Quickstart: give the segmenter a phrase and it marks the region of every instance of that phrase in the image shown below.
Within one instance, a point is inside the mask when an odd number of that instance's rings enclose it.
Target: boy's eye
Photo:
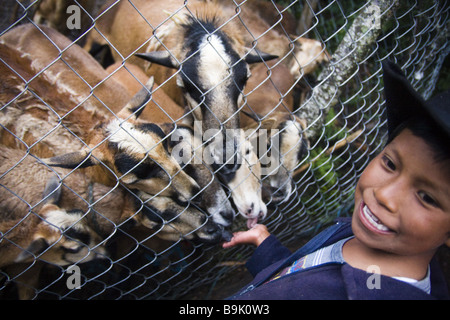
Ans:
[[[388,157],[384,155],[382,158],[382,160],[384,164],[389,170],[393,171],[397,168],[396,167],[392,160]]]
[[[418,195],[423,202],[434,207],[438,207],[438,205],[437,201],[433,200],[435,199],[429,195],[425,192],[424,191],[420,191],[419,190]]]

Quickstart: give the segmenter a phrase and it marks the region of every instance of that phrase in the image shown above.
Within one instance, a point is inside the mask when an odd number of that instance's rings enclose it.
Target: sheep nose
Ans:
[[[234,217],[234,213],[231,211],[227,210],[225,211],[221,211],[219,212],[220,216],[224,218],[226,221],[230,221],[230,222],[232,221]]]
[[[262,218],[261,219],[265,217],[265,213],[261,210],[258,215],[258,218]]]
[[[225,230],[215,223],[211,222],[208,222],[208,223],[205,227],[204,231],[206,235],[207,241],[207,242],[214,243],[218,243],[223,238],[227,236],[222,232]]]
[[[239,169],[240,164],[237,161],[235,162],[225,164],[222,170],[224,170],[225,173],[231,174],[235,172]]]
[[[232,237],[233,237],[232,233],[226,230],[224,230],[223,229],[222,234],[221,240],[227,242],[231,241]]]
[[[273,201],[277,203],[283,200],[287,197],[287,194],[283,188],[275,187],[270,187],[270,191],[271,195]]]
[[[253,201],[247,211],[247,215],[251,215],[254,210],[254,204]]]
[[[192,194],[196,196],[200,193],[201,189],[199,186],[193,186],[191,192]]]
[[[196,205],[201,207],[202,203],[202,196],[200,190],[200,188],[198,191],[194,193],[192,197],[189,199],[191,203],[195,204]]]
[[[211,224],[206,228],[205,232],[210,235],[214,235],[216,232],[220,231],[220,227],[219,229],[218,226],[214,224]]]

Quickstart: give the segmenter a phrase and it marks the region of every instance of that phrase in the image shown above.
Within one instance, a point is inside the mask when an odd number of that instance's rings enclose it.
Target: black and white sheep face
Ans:
[[[186,101],[195,118],[202,121],[203,132],[215,130],[214,134],[220,134],[222,139],[215,139],[209,143],[212,148],[223,156],[213,163],[220,166],[214,167],[226,173],[234,172],[239,168],[233,156],[231,159],[224,157],[229,154],[235,154],[237,149],[236,143],[226,143],[226,141],[236,141],[237,138],[232,130],[225,132],[224,128],[233,129],[240,127],[236,114],[238,103],[241,98],[244,87],[250,74],[248,64],[234,51],[225,35],[219,31],[214,32],[214,26],[208,22],[202,25],[196,23],[186,26],[187,41],[184,47],[186,57],[177,76],[177,83],[183,90]]]
[[[173,132],[170,138],[170,148],[171,154],[178,162],[185,172],[197,182],[202,189],[199,198],[199,206],[207,212],[211,217],[213,221],[222,226],[227,227],[232,223],[234,216],[234,211],[230,201],[221,184],[214,175],[213,170],[203,159],[203,152],[202,139],[196,135],[191,127],[183,126],[178,126]]]
[[[261,180],[261,165],[250,141],[245,136],[243,130],[238,130],[240,133],[240,141],[238,145],[242,159],[239,161],[240,165],[234,175],[227,177],[228,179],[226,183],[231,192],[233,200],[240,214],[247,219],[247,224],[249,228],[253,227],[260,219],[264,219],[267,213],[267,208],[262,198],[260,178]]]
[[[198,184],[184,172],[174,158],[170,156],[164,141],[164,135],[159,127],[153,124],[139,124],[125,121],[119,118],[113,120],[105,126],[105,131],[100,130],[98,138],[100,140],[98,144],[92,144],[90,148],[84,150],[50,158],[44,160],[48,165],[72,169],[100,165],[106,166],[122,183],[130,188],[137,189],[151,195],[160,195],[173,196],[182,201],[187,201],[195,197],[200,190]]]
[[[222,226],[218,225],[209,218],[207,214],[192,206],[185,204],[181,204],[169,197],[152,197],[137,191],[136,205],[142,212],[141,223],[149,228],[157,231],[158,237],[169,241],[178,241],[181,239],[197,239],[202,242],[211,243],[217,243],[225,239],[229,239],[229,232],[225,231]]]
[[[162,195],[173,196],[182,201],[188,201],[197,195],[200,189],[197,183],[183,171],[175,159],[169,155],[166,144],[165,134],[157,124],[141,122],[137,119],[151,96],[151,91],[153,84],[153,78],[151,78],[143,89],[135,95],[131,101],[118,113],[117,117],[100,124],[95,127],[89,146],[90,147],[83,150],[47,159],[43,159],[48,165],[74,169],[78,167],[86,167],[103,164],[124,184],[130,188],[136,189],[151,195]]]
[[[203,25],[197,23],[186,26],[187,41],[183,49],[185,58],[181,65],[180,71],[177,76],[177,83],[183,90],[188,105],[197,119],[204,121],[204,129],[219,128],[223,125],[229,128],[236,128],[238,124],[235,115],[245,85],[250,75],[249,66],[233,49],[225,35],[219,31],[214,32],[214,26],[208,22]]]
[[[184,36],[180,52],[173,53],[158,51],[136,55],[151,62],[179,70],[177,76],[177,84],[182,90],[187,104],[196,120],[202,121],[202,128],[204,132],[212,129],[217,130],[223,137],[219,142],[212,142],[214,149],[223,150],[222,154],[236,154],[238,144],[231,144],[232,151],[226,149],[230,147],[224,141],[240,141],[236,130],[225,133],[225,129],[235,129],[239,128],[238,106],[241,99],[245,85],[250,75],[249,64],[266,61],[277,57],[260,52],[248,53],[242,58],[234,48],[228,35],[220,29],[220,25],[213,19],[206,21],[189,17],[185,23],[181,25]],[[229,171],[235,171],[240,167],[236,165],[228,166],[219,166]],[[220,164],[231,162],[228,158],[223,160]],[[225,135],[233,135],[231,139]]]
[[[107,136],[109,136],[108,147],[110,153],[114,155],[114,167],[116,168],[119,179],[130,188],[134,188],[151,195],[157,195],[173,196],[182,201],[187,201],[194,197],[200,190],[198,184],[189,176],[183,171],[174,158],[169,155],[165,135],[159,126],[149,123],[134,124],[117,119],[112,121],[107,127]]]

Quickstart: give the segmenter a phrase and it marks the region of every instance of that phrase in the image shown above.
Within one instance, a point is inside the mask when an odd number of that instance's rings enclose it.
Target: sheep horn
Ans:
[[[272,60],[278,58],[278,56],[277,55],[273,55],[266,53],[263,52],[255,48],[252,49],[257,53],[252,53],[252,50],[249,50],[249,51],[245,57],[245,61],[249,64],[258,63],[260,62]]]
[[[135,56],[156,64],[164,66],[169,68],[178,69],[180,65],[176,62],[175,62],[171,55],[168,51],[151,51],[153,52],[141,53],[136,53]]]
[[[152,94],[152,90],[154,83],[154,78],[155,77],[151,76],[144,87],[133,97],[117,115],[120,119],[127,119],[131,117],[132,119],[136,120],[140,115],[151,98]]]

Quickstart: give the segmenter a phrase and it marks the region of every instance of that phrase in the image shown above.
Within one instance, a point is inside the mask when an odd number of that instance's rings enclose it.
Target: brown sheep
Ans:
[[[106,251],[100,244],[102,240],[87,224],[83,217],[81,210],[64,210],[59,205],[61,193],[57,179],[50,179],[47,184],[42,198],[34,199],[41,203],[28,209],[27,203],[18,203],[31,198],[30,189],[38,190],[36,185],[29,189],[22,183],[17,183],[21,178],[10,172],[4,174],[5,163],[9,163],[9,159],[2,164],[1,170],[3,174],[1,180],[0,231],[2,238],[0,249],[1,255],[0,268],[16,263],[30,262],[37,258],[58,265],[65,265],[90,261],[99,255],[104,256]],[[29,171],[22,173],[29,175]],[[24,206],[29,210],[22,210]],[[2,152],[6,150],[2,147]]]
[[[225,133],[226,129],[239,129],[238,103],[249,74],[249,64],[275,58],[275,56],[257,52],[251,52],[244,46],[234,20],[228,21],[223,17],[221,5],[194,1],[184,6],[181,1],[149,1],[137,0],[131,5],[127,2],[122,2],[111,8],[106,4],[107,10],[98,21],[97,27],[117,50],[112,51],[119,63],[125,56],[131,62],[147,69],[148,62],[132,59],[132,54],[139,51],[138,56],[152,63],[147,74],[154,76],[156,80],[176,103],[188,106],[194,119],[202,121],[203,132],[211,129],[218,130],[225,138],[225,134],[232,135],[236,141],[241,136],[233,131]],[[215,168],[226,174],[237,170],[239,166],[234,163],[229,163],[229,159],[219,159],[221,163],[215,163]],[[214,148],[223,150],[222,154],[227,155],[226,149],[231,147],[233,152],[237,151],[236,144],[216,144]],[[175,22],[164,17],[164,11],[177,11]],[[90,42],[97,41],[103,44],[105,40],[93,31]],[[154,27],[162,23],[155,35],[149,23]],[[158,37],[163,41],[158,43]],[[220,31],[216,31],[220,26]]]
[[[102,239],[107,240],[112,237],[117,228],[122,228],[129,223],[131,227],[141,225],[151,229],[173,224],[185,231],[185,238],[196,237],[208,242],[218,241],[221,235],[221,229],[209,222],[205,214],[191,210],[186,210],[184,206],[169,198],[149,196],[136,190],[129,192],[119,186],[113,188],[91,181],[89,177],[80,172],[59,168],[50,168],[37,159],[20,150],[16,150],[0,146],[1,158],[0,172],[1,176],[0,181],[3,186],[0,190],[0,206],[3,221],[15,219],[18,211],[24,215],[32,209],[38,211],[42,209],[41,196],[39,190],[43,189],[45,181],[57,179],[57,185],[61,184],[60,189],[61,194],[58,205],[63,210],[79,209],[83,216],[77,218],[82,223],[88,223]],[[176,206],[179,208],[178,212],[172,209]],[[157,231],[153,230],[154,234],[159,237]],[[10,211],[13,215],[9,216]],[[164,198],[163,202],[160,198]]]
[[[328,54],[320,41],[295,35],[295,29],[292,23],[293,18],[288,11],[279,6],[275,7],[273,3],[265,3],[255,0],[248,0],[239,6],[239,16],[242,22],[240,26],[246,45],[249,46],[256,40],[256,48],[262,51],[269,52],[279,57],[282,62],[290,69],[290,73],[297,79],[312,72],[323,62],[328,61]],[[214,0],[211,2],[217,2],[222,4],[225,9],[225,15],[234,16],[237,9],[233,0]],[[281,10],[281,15],[277,12]]]
[[[249,79],[245,92],[245,102],[241,110],[245,112],[240,113],[241,128],[245,128],[253,123],[255,114],[261,117],[269,116],[272,112],[285,112],[292,113],[294,104],[293,91],[294,80],[287,66],[275,60],[267,63],[267,66],[262,64],[255,66],[252,71],[252,75]]]
[[[102,240],[98,234],[88,225],[87,220],[83,219],[83,212],[74,207],[69,207],[76,210],[66,210],[61,207],[61,190],[55,175],[51,176],[45,186],[43,195],[41,191],[46,180],[42,180],[42,175],[30,176],[36,172],[22,171],[17,174],[23,167],[23,162],[28,162],[24,158],[24,153],[18,150],[10,150],[1,146],[0,212],[0,267],[11,279],[17,282],[19,299],[32,299],[34,291],[32,288],[37,286],[41,270],[45,263],[62,266],[83,263],[98,258],[104,258],[106,253]],[[19,159],[9,157],[16,153],[20,154]],[[28,181],[35,179],[35,183],[28,187]],[[16,169],[10,170],[13,163],[17,163]],[[27,170],[32,171],[36,168],[28,166]]]
[[[45,38],[38,30],[37,34],[28,41],[35,42],[35,48],[25,53],[4,44],[1,51],[15,51],[20,60],[10,59],[8,64],[1,66],[7,72],[2,80],[6,94],[2,96],[3,114],[8,131],[2,133],[2,140],[10,140],[14,136],[13,145],[17,143],[16,136],[22,139],[18,142],[33,146],[49,141],[54,142],[45,151],[61,148],[81,150],[69,155],[49,160],[51,164],[78,167],[82,162],[84,167],[95,166],[86,171],[95,181],[110,186],[116,185],[116,177],[111,174],[111,170],[126,184],[132,183],[134,188],[140,188],[150,194],[174,195],[180,197],[184,200],[189,199],[198,192],[198,184],[183,172],[176,161],[167,154],[162,142],[165,137],[160,128],[153,124],[137,123],[138,109],[150,99],[151,84],[139,93],[117,113],[118,118],[104,113],[92,104],[70,105],[69,101],[78,99],[77,91],[71,92],[70,80],[60,85],[67,89],[60,93],[52,86],[50,81],[65,76],[67,80],[75,75],[56,68],[45,70],[28,83],[28,88],[33,89],[33,93],[23,88],[23,77],[26,81],[37,72],[34,68],[41,70],[43,62],[39,58],[42,53],[35,54],[41,45],[44,51],[48,45],[38,37]],[[153,176],[148,178],[139,176],[144,166],[153,171]],[[48,35],[52,35],[56,41],[59,37],[56,32],[42,27]],[[24,76],[20,77],[10,69],[23,71]],[[80,137],[88,147],[81,148]],[[3,42],[8,39],[9,32],[2,37]],[[64,128],[59,123],[60,119],[55,113],[60,114]],[[33,31],[34,26],[25,25]],[[34,124],[33,128],[28,128],[29,124]],[[26,134],[22,133],[24,128],[27,128]],[[93,157],[86,161],[88,155]],[[47,103],[44,99],[48,99],[51,104]],[[32,108],[27,108],[28,103]],[[29,121],[31,116],[34,121]],[[64,153],[65,149],[58,152]],[[58,139],[65,135],[64,139]],[[122,86],[116,84],[123,90]]]
[[[260,145],[266,142],[267,146],[266,152],[261,159],[262,167],[262,172],[263,198],[266,203],[271,204],[278,204],[288,200],[292,191],[292,177],[294,171],[305,158],[308,152],[309,142],[306,137],[305,132],[307,126],[306,121],[288,112],[276,111],[265,115],[249,114],[249,117],[254,117],[254,123],[248,125],[245,129],[251,131],[257,129],[258,135],[263,136],[260,141]]]

